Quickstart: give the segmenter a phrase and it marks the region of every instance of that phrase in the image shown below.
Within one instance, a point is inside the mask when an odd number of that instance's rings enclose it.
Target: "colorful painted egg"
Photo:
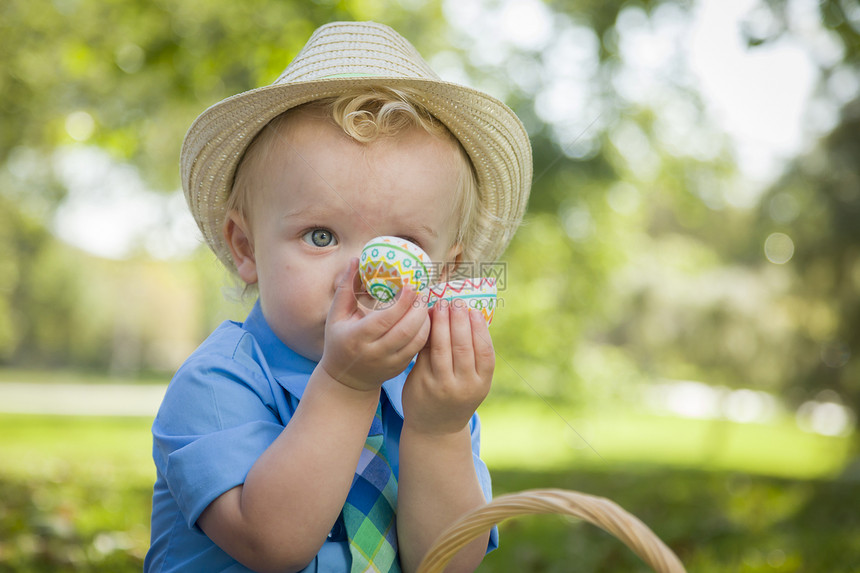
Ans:
[[[359,271],[362,282],[368,293],[380,302],[391,302],[406,284],[412,284],[418,293],[425,291],[433,278],[432,273],[433,266],[429,256],[419,247],[408,240],[393,236],[381,236],[373,239],[364,246],[359,259]]]
[[[491,277],[458,280],[432,285],[429,290],[429,303],[431,307],[440,300],[447,301],[450,305],[464,304],[473,309],[480,311],[489,325],[492,321],[497,304],[497,294],[496,279]]]

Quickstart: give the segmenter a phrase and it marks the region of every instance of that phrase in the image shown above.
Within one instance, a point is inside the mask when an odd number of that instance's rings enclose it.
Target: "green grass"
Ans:
[[[112,376],[103,372],[89,372],[81,370],[49,370],[0,368],[0,383],[13,382],[23,383],[30,382],[62,384],[125,384],[130,383],[139,384],[167,384],[171,377],[167,375],[142,373],[134,376]]]
[[[860,573],[860,549],[855,541],[860,537],[860,482],[853,480],[804,480],[759,476],[733,472],[670,469],[613,464],[600,470],[589,468],[572,471],[494,471],[496,494],[552,486],[609,498],[642,520],[677,553],[690,573],[759,572]],[[593,526],[558,516],[535,516],[505,521],[500,528],[502,546],[484,560],[483,573],[511,572],[580,573],[641,572],[650,571],[624,544]]]
[[[785,422],[773,426],[745,425],[606,413],[577,417],[563,410],[567,422],[541,402],[489,403],[482,408],[484,455],[492,472],[496,494],[546,487],[571,489],[611,499],[644,521],[677,552],[691,572],[860,572],[860,481],[849,472],[832,479],[845,459],[850,440],[806,435]],[[139,571],[147,547],[151,490],[154,474],[150,453],[150,418],[0,415],[0,573],[70,571],[116,572]],[[557,516],[537,516],[508,521],[501,525],[502,547],[486,558],[482,572],[635,572],[648,570],[623,544],[597,528]]]
[[[86,571],[110,573],[139,572],[149,540],[149,519],[154,471],[150,457],[149,419],[57,416],[37,416],[2,414],[0,418],[0,566],[0,572]]]
[[[0,473],[16,478],[24,478],[35,475],[54,476],[69,473],[84,479],[97,481],[107,478],[125,480],[135,484],[152,483],[155,471],[151,457],[151,419],[140,417],[107,417],[41,416],[17,414],[0,414]]]
[[[495,469],[561,470],[567,468],[599,468],[618,463],[668,466],[682,468],[742,472],[765,475],[800,478],[826,477],[836,475],[845,464],[853,437],[829,437],[802,432],[791,419],[781,419],[771,424],[743,424],[722,420],[702,420],[668,417],[621,411],[604,411],[584,415],[559,407],[552,407],[536,398],[517,402],[495,403],[491,400],[481,407],[482,431],[482,457]]]
[[[526,469],[533,471],[558,471],[570,468],[598,469],[620,463],[731,471],[796,478],[828,477],[836,474],[843,467],[851,445],[850,438],[828,437],[802,432],[788,420],[770,425],[672,418],[620,412],[606,412],[583,417],[562,410],[558,413],[539,400],[515,403],[489,403],[482,407],[482,457],[495,470]],[[80,465],[82,471],[103,471],[107,468],[121,468],[128,479],[151,479],[152,472],[150,432],[151,419],[59,416],[40,416],[0,414],[0,459],[4,473],[27,475],[57,466]]]

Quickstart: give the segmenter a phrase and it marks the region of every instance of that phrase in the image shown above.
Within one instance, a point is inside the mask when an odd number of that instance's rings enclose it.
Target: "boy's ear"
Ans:
[[[456,242],[449,250],[445,259],[445,264],[442,270],[443,274],[439,279],[440,282],[444,282],[450,280],[451,276],[456,268],[459,267],[461,262],[463,249],[462,244]]]
[[[223,229],[223,233],[230,251],[239,276],[247,284],[254,284],[258,281],[253,243],[246,220],[237,211],[233,210],[227,214]]]

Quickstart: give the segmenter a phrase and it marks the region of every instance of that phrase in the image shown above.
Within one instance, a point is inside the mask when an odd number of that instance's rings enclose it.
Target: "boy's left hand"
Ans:
[[[487,324],[480,312],[469,310],[465,302],[456,300],[449,304],[440,301],[431,311],[431,329],[427,344],[421,351],[403,389],[404,423],[414,431],[429,434],[450,434],[462,431],[490,390],[495,363],[495,355]]]

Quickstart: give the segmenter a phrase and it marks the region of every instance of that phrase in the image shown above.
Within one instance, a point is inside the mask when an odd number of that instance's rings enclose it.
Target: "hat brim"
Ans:
[[[204,111],[188,130],[181,151],[181,177],[187,202],[205,240],[226,267],[234,270],[234,264],[223,234],[227,200],[232,188],[236,169],[247,148],[264,126],[283,112],[308,102],[337,96],[360,87],[383,86],[393,88],[410,88],[421,94],[421,104],[446,126],[459,141],[469,156],[475,169],[480,200],[489,215],[476,231],[475,262],[495,261],[506,248],[524,213],[531,183],[532,171],[531,147],[523,125],[511,109],[491,96],[467,87],[439,80],[375,76],[371,77],[336,77],[271,85],[244,92],[221,101]]]

